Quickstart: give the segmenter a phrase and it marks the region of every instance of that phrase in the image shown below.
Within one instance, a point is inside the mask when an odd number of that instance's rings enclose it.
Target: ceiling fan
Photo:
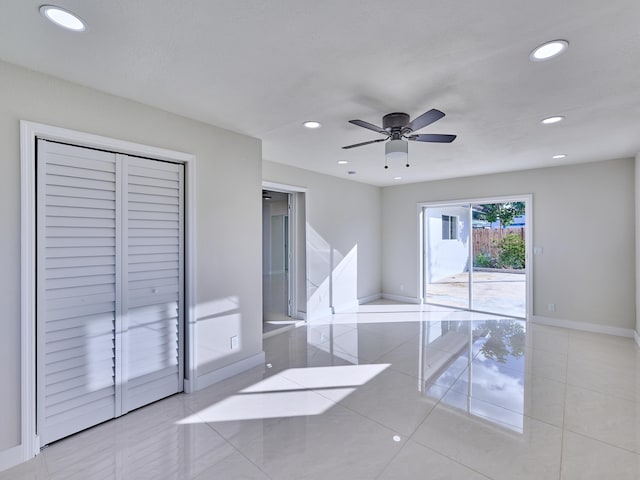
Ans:
[[[387,142],[385,146],[386,169],[389,161],[400,159],[406,161],[406,166],[409,167],[408,158],[408,141],[413,141],[443,143],[452,143],[457,135],[431,134],[413,134],[413,132],[421,129],[443,118],[446,114],[436,109],[432,109],[410,121],[409,114],[399,112],[383,115],[383,128],[361,120],[349,120],[349,123],[377,132],[386,136],[384,138],[363,142],[342,147],[344,150],[380,142]]]

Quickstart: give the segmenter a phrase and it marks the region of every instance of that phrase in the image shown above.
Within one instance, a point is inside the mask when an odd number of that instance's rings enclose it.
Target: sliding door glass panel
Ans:
[[[473,227],[472,232],[473,256],[472,310],[480,311],[524,318],[526,314],[526,282],[525,245],[526,215],[524,202],[514,202],[479,204],[473,205]]]
[[[469,210],[469,205],[430,207],[424,208],[424,225],[425,297],[427,303],[460,308],[470,308],[470,301],[469,244],[471,229]]]

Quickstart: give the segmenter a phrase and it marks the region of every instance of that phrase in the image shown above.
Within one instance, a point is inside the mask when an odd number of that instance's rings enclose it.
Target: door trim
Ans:
[[[530,321],[533,317],[533,257],[532,253],[533,249],[533,194],[516,194],[510,195],[468,198],[444,201],[432,201],[418,202],[417,207],[418,234],[417,237],[418,259],[419,263],[417,284],[419,289],[418,294],[419,304],[426,304],[424,284],[425,279],[424,224],[424,217],[423,212],[425,207],[445,207],[465,204],[488,203],[502,203],[510,201],[521,201],[525,202],[526,214],[525,245],[525,258],[526,264],[525,277],[526,281],[525,320]]]
[[[194,155],[58,127],[22,120],[20,126],[21,170],[21,393],[21,439],[22,461],[28,460],[40,452],[39,438],[36,434],[36,206],[36,137],[86,147],[185,164],[185,184],[185,277],[185,375],[184,388],[186,392],[193,392],[197,387],[195,381],[197,377],[196,366],[196,336],[195,267],[196,263],[195,246],[195,197],[196,159]]]

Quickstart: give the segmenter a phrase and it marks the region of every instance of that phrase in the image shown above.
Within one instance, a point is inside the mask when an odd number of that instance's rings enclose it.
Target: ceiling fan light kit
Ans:
[[[396,161],[405,163],[407,167],[409,166],[408,161],[408,143],[406,140],[399,139],[386,142],[385,147],[385,155],[387,162],[392,162]],[[389,167],[385,164],[385,168]]]
[[[349,149],[380,142],[385,142],[385,169],[390,161],[402,160],[408,168],[408,141],[430,142],[437,143],[452,143],[457,135],[427,134],[413,134],[414,131],[421,129],[443,118],[446,114],[436,109],[432,109],[410,121],[409,114],[397,112],[384,115],[382,127],[360,120],[350,120],[349,123],[377,132],[386,136],[384,138],[363,142],[342,147],[344,149]]]

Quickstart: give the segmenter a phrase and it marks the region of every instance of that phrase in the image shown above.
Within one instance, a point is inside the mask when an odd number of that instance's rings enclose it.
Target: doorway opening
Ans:
[[[263,220],[262,224],[263,242],[263,334],[268,336],[294,326],[304,318],[306,308],[306,264],[304,202],[304,192],[288,191],[278,187],[265,185],[262,194]]]
[[[526,319],[529,314],[530,296],[529,292],[531,267],[528,261],[531,235],[530,218],[531,201],[529,196],[485,199],[470,201],[421,205],[422,294],[424,303]]]

